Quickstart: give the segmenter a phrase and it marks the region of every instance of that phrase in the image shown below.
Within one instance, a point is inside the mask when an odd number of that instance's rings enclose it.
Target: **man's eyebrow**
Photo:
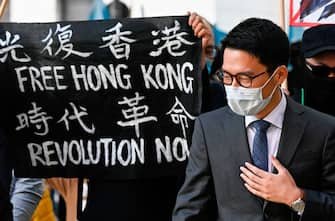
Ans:
[[[241,72],[234,74],[232,74],[228,71],[223,68],[222,67],[222,71],[230,75],[245,74],[243,75],[251,76],[255,74],[256,73],[254,73],[250,71]]]

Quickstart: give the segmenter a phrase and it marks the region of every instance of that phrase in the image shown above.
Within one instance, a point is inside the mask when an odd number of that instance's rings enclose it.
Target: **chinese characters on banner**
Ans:
[[[290,0],[290,25],[295,26],[313,26],[319,24],[324,24],[335,23],[335,0]]]
[[[6,23],[0,24],[0,60],[1,126],[5,129],[15,161],[15,171],[17,176],[32,177],[100,177],[118,179],[159,176],[163,174],[171,174],[182,173],[188,156],[191,137],[195,118],[200,112],[201,100],[200,63],[201,41],[194,37],[192,30],[187,24],[187,16],[179,17],[165,17],[98,21],[16,24]]]

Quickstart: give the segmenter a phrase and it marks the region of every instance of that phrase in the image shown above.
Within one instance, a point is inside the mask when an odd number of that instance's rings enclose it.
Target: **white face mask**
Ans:
[[[265,100],[262,94],[262,90],[270,81],[273,78],[275,71],[270,78],[264,83],[264,85],[258,88],[245,88],[240,86],[236,87],[229,85],[225,85],[226,94],[229,107],[237,114],[245,116],[248,115],[256,115],[266,107],[269,103],[277,87],[274,88],[269,96]]]

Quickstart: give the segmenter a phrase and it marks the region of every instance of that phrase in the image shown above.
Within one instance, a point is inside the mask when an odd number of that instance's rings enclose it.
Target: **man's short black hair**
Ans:
[[[258,58],[261,64],[265,65],[271,73],[280,65],[287,65],[289,57],[289,43],[288,38],[286,34],[279,26],[275,24],[271,21],[266,19],[256,18],[249,18],[240,23],[231,30],[223,41],[222,46],[223,49],[228,48],[237,49],[245,51],[254,56]]]

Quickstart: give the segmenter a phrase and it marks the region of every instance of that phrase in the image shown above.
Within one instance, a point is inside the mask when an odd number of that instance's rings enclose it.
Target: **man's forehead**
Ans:
[[[260,68],[264,68],[264,65],[262,65],[257,57],[247,52],[242,50],[232,49],[226,49],[224,53],[222,69],[228,72],[234,72],[238,71],[239,72],[244,72],[251,73],[258,72]]]

